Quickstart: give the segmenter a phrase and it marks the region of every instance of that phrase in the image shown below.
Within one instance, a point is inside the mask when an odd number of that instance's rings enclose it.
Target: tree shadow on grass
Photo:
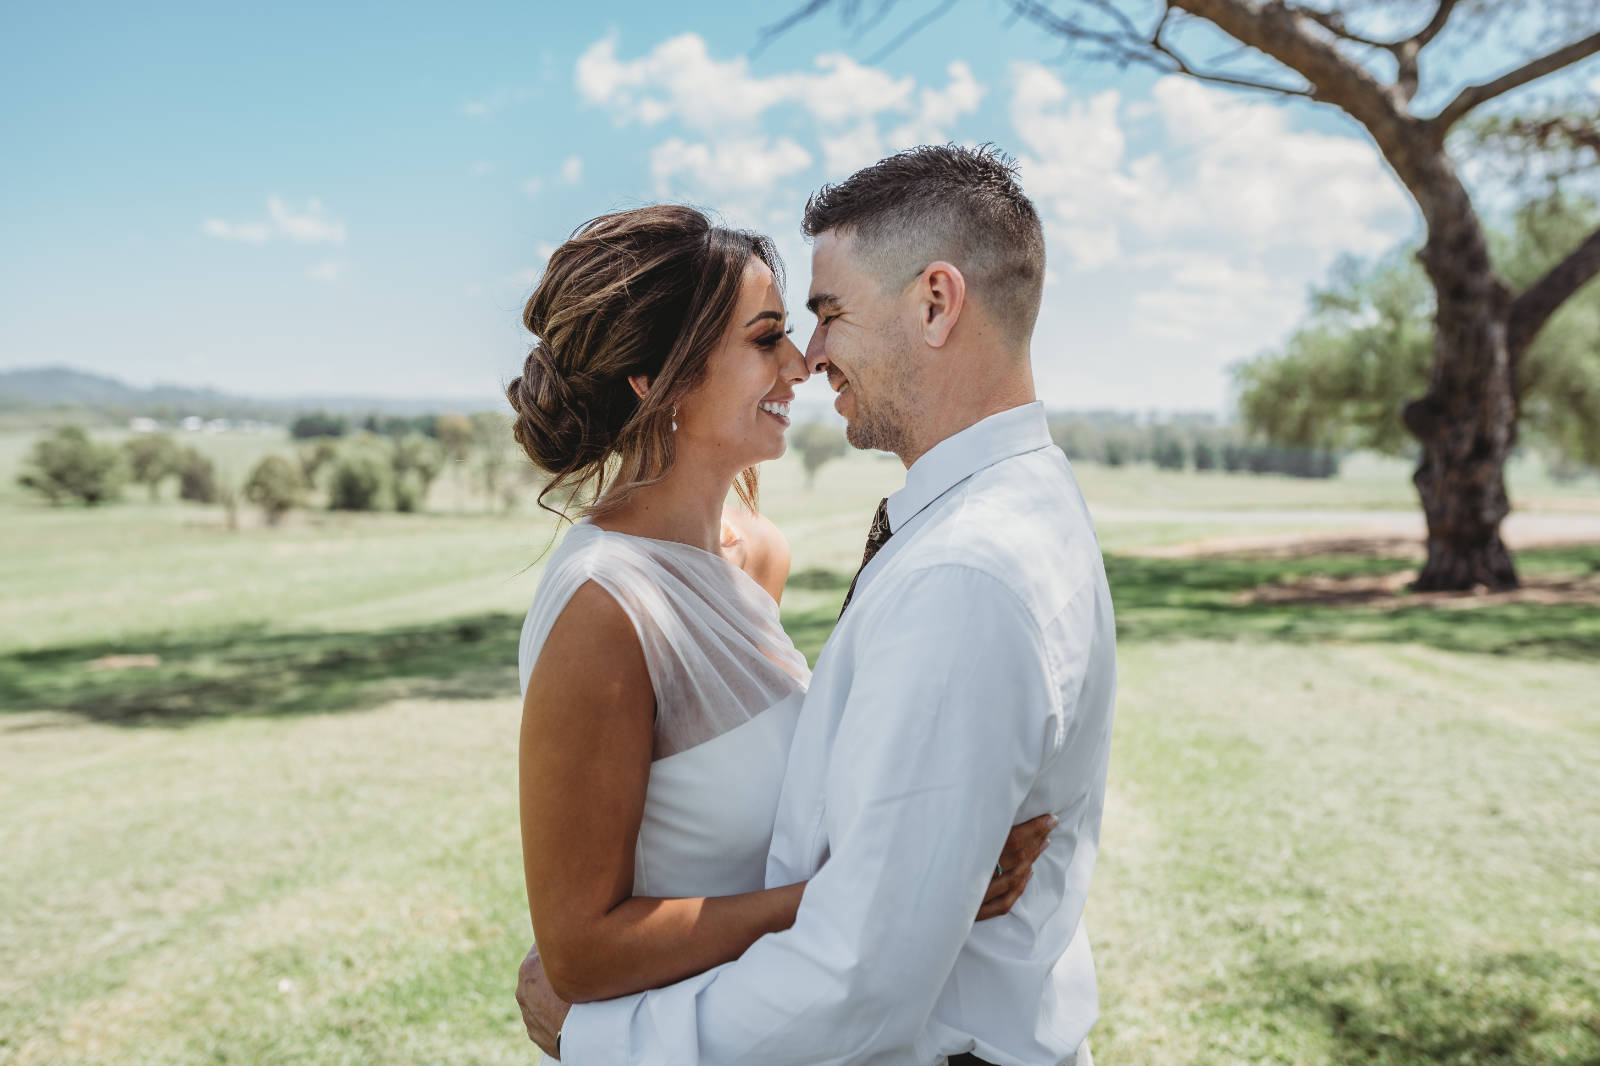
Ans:
[[[168,635],[61,646],[0,656],[0,706],[10,711],[64,711],[98,722],[123,725],[179,725],[217,717],[309,713],[364,709],[401,698],[458,699],[514,697],[518,690],[516,665],[521,619],[509,613],[491,613],[380,631],[281,633],[259,625],[227,628],[200,636]]]
[[[1245,596],[1254,589],[1318,577],[1346,579],[1394,572],[1395,560],[1369,556],[1292,559],[1162,559],[1106,556],[1106,566],[1117,614],[1119,640],[1138,642],[1177,639],[1263,640],[1293,643],[1334,642],[1418,643],[1452,651],[1593,660],[1600,657],[1600,608],[1580,603],[1497,602],[1467,607],[1422,603],[1394,606],[1383,603],[1250,602]],[[1585,574],[1600,571],[1600,545],[1522,553],[1517,561],[1527,572]]]
[[[1273,641],[1291,643],[1352,642],[1418,643],[1452,651],[1600,661],[1600,608],[1577,603],[1497,602],[1465,607],[1406,601],[1350,603],[1250,602],[1247,594],[1261,588],[1314,578],[1349,579],[1387,575],[1406,565],[1388,557],[1361,555],[1296,558],[1154,558],[1106,555],[1105,562],[1116,612],[1119,641],[1137,643],[1180,639]],[[1600,544],[1520,553],[1516,562],[1525,574],[1588,576],[1600,572]],[[798,646],[812,662],[837,621],[837,606],[784,611],[783,623]],[[844,594],[850,575],[826,570],[806,570],[795,574],[790,587]]]
[[[1269,966],[1251,974],[1272,1011],[1286,1011],[1327,1028],[1332,1066],[1468,1063],[1478,1066],[1588,1066],[1600,1060],[1600,992],[1591,976],[1574,960],[1550,952],[1485,955],[1464,962],[1371,960],[1350,967],[1308,962]]]

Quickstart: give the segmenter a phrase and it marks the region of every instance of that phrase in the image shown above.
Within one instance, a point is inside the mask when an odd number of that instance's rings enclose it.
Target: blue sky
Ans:
[[[1020,157],[1023,182],[1045,217],[1051,269],[1034,353],[1041,396],[1057,408],[1216,409],[1227,401],[1227,365],[1277,343],[1300,316],[1305,290],[1341,251],[1375,254],[1414,232],[1414,211],[1356,130],[1331,113],[1062,57],[1058,45],[1025,25],[1008,25],[996,0],[972,0],[887,55],[877,54],[919,7],[866,34],[844,31],[832,15],[800,27],[753,57],[759,28],[793,5],[611,3],[553,4],[9,5],[0,17],[0,132],[9,148],[0,195],[0,367],[62,363],[135,381],[203,384],[260,395],[351,393],[449,399],[490,397],[519,367],[528,342],[518,312],[549,250],[579,223],[604,211],[664,199],[693,202],[775,235],[790,265],[790,295],[802,341],[809,253],[796,228],[806,193],[893,149],[922,140],[994,141]]]

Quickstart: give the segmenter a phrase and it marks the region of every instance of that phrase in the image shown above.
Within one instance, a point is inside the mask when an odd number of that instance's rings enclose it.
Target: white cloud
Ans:
[[[563,180],[569,184],[575,184],[581,180],[583,173],[583,160],[577,156],[569,156],[562,162],[561,173]]]
[[[273,237],[273,227],[268,223],[255,222],[249,223],[232,223],[219,219],[208,219],[203,224],[203,231],[208,235],[219,239],[240,241],[246,243],[265,243]]]
[[[206,220],[202,226],[203,232],[215,238],[262,245],[278,237],[301,243],[323,243],[344,244],[346,234],[343,221],[329,218],[321,202],[313,197],[302,211],[297,211],[275,194],[267,198],[268,221],[231,222],[215,218]]]
[[[875,122],[869,119],[834,134],[823,134],[819,139],[823,154],[825,172],[830,179],[845,176],[884,157],[887,153],[886,144]]]
[[[753,77],[743,56],[723,63],[712,59],[701,36],[686,32],[662,42],[643,58],[624,62],[617,57],[617,38],[612,34],[596,42],[580,56],[576,66],[576,84],[585,101],[606,107],[622,119],[631,119],[650,126],[672,115],[694,127],[713,130],[730,122],[748,122],[794,92],[787,79]]]
[[[308,268],[305,275],[310,279],[326,283],[335,283],[342,279],[345,269],[345,264],[336,260],[325,260]]]
[[[522,188],[524,193],[530,197],[536,196],[543,190],[543,179],[536,176],[530,178],[523,182]]]
[[[345,238],[344,222],[327,218],[321,201],[311,198],[303,211],[297,212],[277,196],[268,196],[268,211],[277,232],[296,242],[344,244]]]
[[[944,143],[949,140],[948,127],[962,117],[976,112],[987,90],[976,78],[967,63],[958,60],[950,63],[946,69],[950,81],[943,89],[924,87],[918,91],[915,115],[911,119],[892,133],[889,138],[898,146]]]
[[[661,195],[669,195],[683,187],[718,194],[764,192],[782,179],[811,165],[812,155],[788,137],[770,141],[764,138],[719,141],[710,143],[691,143],[679,138],[672,138],[655,147],[651,154],[651,171]]]
[[[1038,204],[1046,226],[1048,244],[1080,268],[1092,268],[1113,261],[1122,251],[1119,221],[1127,218],[1137,194],[1133,180],[1124,171],[1125,139],[1118,113],[1122,97],[1114,90],[1106,90],[1087,100],[1071,99],[1067,89],[1051,72],[1036,64],[1016,64],[1010,116],[1025,149],[1020,160],[1025,187]]]
[[[944,88],[922,87],[916,91],[914,105],[908,95],[897,97],[895,107],[913,109],[913,113],[885,134],[881,132],[878,120],[870,111],[853,121],[826,126],[819,134],[825,175],[829,180],[843,177],[882,158],[892,152],[920,144],[942,144],[950,140],[949,129],[953,123],[976,111],[987,90],[974,76],[969,65],[955,60],[946,68],[950,81]]]
[[[1022,177],[1068,255],[1081,268],[1103,265],[1130,247],[1184,239],[1236,249],[1247,255],[1292,248],[1323,264],[1338,252],[1375,253],[1392,244],[1409,213],[1407,200],[1370,145],[1356,138],[1292,129],[1285,109],[1174,76],[1156,82],[1149,122],[1160,126],[1165,150],[1127,159],[1126,111],[1117,92],[1107,90],[1086,100],[1073,96],[1054,74],[1035,63],[1015,65],[1012,119],[1024,146]]]
[[[815,64],[823,72],[816,75],[792,75],[778,79],[807,111],[823,123],[839,123],[875,114],[909,109],[916,82],[911,76],[896,78],[876,68],[862,66],[844,54],[826,54],[816,58]]]
[[[902,147],[946,140],[955,123],[976,111],[986,91],[966,62],[950,62],[945,85],[920,86],[914,76],[896,76],[837,52],[818,56],[809,70],[754,70],[743,56],[718,60],[698,34],[683,33],[662,41],[641,57],[623,59],[614,33],[595,42],[578,58],[574,80],[582,100],[608,111],[617,123],[652,126],[672,121],[687,129],[669,131],[650,155],[656,194],[713,201],[721,212],[763,225],[780,202],[786,206],[784,216],[791,223],[803,192],[780,184],[821,160],[826,178],[839,178]],[[776,132],[772,111],[783,107],[810,121],[815,140],[798,131]]]
[[[494,169],[493,165],[489,162],[485,161],[480,161],[473,164],[471,168],[471,173],[475,176],[487,176],[493,173]]]
[[[536,95],[534,90],[518,87],[499,87],[482,97],[464,103],[461,107],[461,113],[470,118],[485,119],[510,106],[528,101]]]
[[[744,56],[720,62],[711,56],[703,37],[687,32],[663,41],[641,58],[625,61],[618,58],[616,36],[601,38],[581,55],[576,66],[576,84],[583,99],[611,111],[619,121],[654,125],[670,117],[707,133],[750,133],[757,118],[781,104],[797,104],[824,125],[851,122],[886,112],[913,112],[916,81],[910,76],[896,78],[878,68],[863,66],[841,52],[817,56],[814,72],[789,72],[763,76],[752,73]]]
[[[1019,139],[1022,182],[1043,216],[1053,275],[1034,345],[1041,390],[1080,405],[1102,402],[1124,407],[1222,407],[1228,390],[1227,366],[1279,343],[1303,314],[1306,287],[1322,278],[1338,253],[1372,254],[1390,247],[1414,229],[1413,209],[1371,145],[1357,137],[1295,128],[1293,110],[1172,76],[1156,82],[1148,100],[1127,101],[1115,92],[1075,94],[1051,71],[1037,63],[1014,64],[1010,113]]]
[[[1167,77],[1156,83],[1153,93],[1167,142],[1178,150],[1174,156],[1141,158],[1131,168],[1140,188],[1138,224],[1152,234],[1227,232],[1259,251],[1276,246],[1303,248],[1324,259],[1343,251],[1374,255],[1395,242],[1395,216],[1409,214],[1409,203],[1371,145],[1357,138],[1291,129],[1287,110],[1269,102],[1247,99],[1179,77]]]
[[[1174,253],[1160,257],[1167,267],[1165,284],[1140,289],[1132,298],[1136,314],[1131,325],[1135,333],[1172,344],[1198,346],[1233,346],[1243,353],[1274,340],[1291,328],[1302,312],[1303,287],[1298,280],[1254,266],[1232,263],[1210,252]]]

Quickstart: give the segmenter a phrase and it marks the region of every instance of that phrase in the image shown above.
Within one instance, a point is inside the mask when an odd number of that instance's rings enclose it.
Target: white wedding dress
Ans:
[[[656,697],[655,748],[635,857],[634,895],[652,897],[718,896],[763,889],[768,849],[795,723],[810,675],[804,659],[780,625],[778,605],[761,585],[725,558],[690,545],[603,530],[586,519],[575,523],[549,558],[520,636],[519,671],[523,694],[549,631],[578,588],[592,580],[611,594],[628,615],[639,638]]]

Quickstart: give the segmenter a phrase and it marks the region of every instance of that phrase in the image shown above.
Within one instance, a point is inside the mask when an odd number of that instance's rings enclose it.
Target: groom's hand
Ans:
[[[1050,834],[1059,822],[1053,815],[1046,814],[1014,827],[1011,831],[997,863],[997,871],[986,890],[984,901],[977,915],[978,921],[1008,913],[1021,895],[1030,879],[1034,862],[1048,845]]]
[[[555,994],[546,978],[536,944],[529,952],[520,966],[516,996],[529,1037],[547,1057],[558,1058],[557,1038],[571,1006]]]

